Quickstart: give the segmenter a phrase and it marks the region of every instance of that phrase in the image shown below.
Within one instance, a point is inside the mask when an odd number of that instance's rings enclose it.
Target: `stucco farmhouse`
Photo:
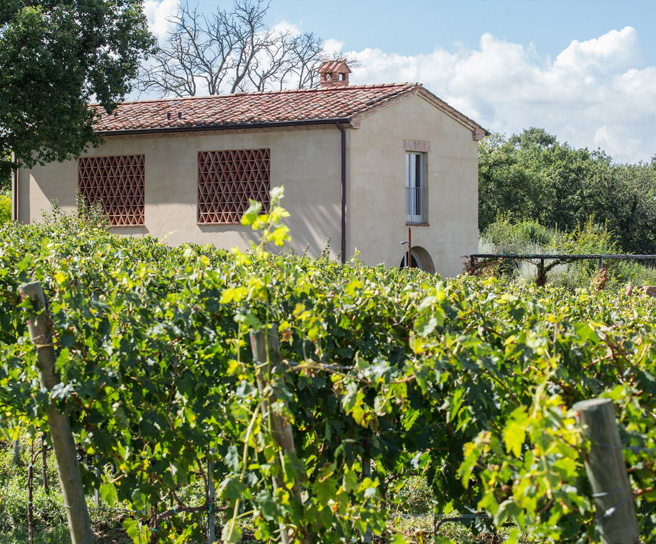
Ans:
[[[364,264],[404,265],[408,249],[400,244],[411,230],[413,263],[429,271],[456,276],[462,269],[462,256],[477,250],[477,142],[487,134],[483,128],[417,84],[349,85],[349,69],[342,60],[323,64],[319,89],[125,102],[111,115],[104,114],[96,128],[106,142],[75,160],[18,171],[16,196],[18,220],[25,223],[38,220],[54,199],[62,208],[75,208],[78,190],[89,202],[100,200],[117,233],[165,237],[167,243],[209,243],[222,247],[246,247],[254,233],[238,223],[251,198],[268,203],[270,187],[285,185],[284,207],[292,214],[288,220],[294,251],[318,255],[329,243],[333,257],[347,259],[357,251]]]

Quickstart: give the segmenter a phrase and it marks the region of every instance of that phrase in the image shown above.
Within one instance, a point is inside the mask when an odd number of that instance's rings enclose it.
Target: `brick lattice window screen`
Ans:
[[[262,202],[264,211],[268,213],[270,201],[270,149],[265,149],[198,152],[198,197],[197,218],[198,224],[234,224],[240,222],[243,214],[249,207],[249,198]]]
[[[145,221],[145,159],[144,155],[89,157],[80,158],[78,164],[78,190],[88,204],[92,204],[98,201],[102,202],[103,211],[113,226],[126,226],[143,225]]]

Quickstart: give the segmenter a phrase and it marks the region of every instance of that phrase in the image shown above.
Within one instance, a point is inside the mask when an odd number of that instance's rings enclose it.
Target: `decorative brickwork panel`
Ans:
[[[270,201],[270,149],[255,149],[253,150],[237,150],[206,152],[198,152],[198,197],[197,218],[198,224],[235,224],[240,222],[244,212],[249,208],[249,198],[263,203],[263,211],[268,212]]]
[[[126,226],[143,225],[145,221],[145,155],[88,157],[78,159],[78,190],[89,205],[101,201],[104,212],[113,226]]]
[[[428,141],[404,140],[404,147],[405,151],[416,152],[430,152],[430,142]]]

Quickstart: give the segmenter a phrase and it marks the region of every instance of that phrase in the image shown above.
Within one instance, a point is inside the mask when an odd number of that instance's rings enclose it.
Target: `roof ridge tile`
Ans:
[[[304,93],[308,92],[323,93],[337,93],[357,89],[391,87],[424,86],[420,83],[403,82],[401,83],[386,83],[372,84],[350,85],[346,87],[324,88],[311,88],[289,89],[261,91],[241,91],[233,93],[212,95],[174,97],[150,98],[142,100],[125,100],[119,104],[138,104],[189,101],[219,99],[223,98],[239,96],[252,96],[275,95],[287,93]],[[91,106],[99,106],[99,103],[92,103]]]
[[[113,114],[107,114],[97,105],[93,105],[101,115],[96,130],[104,134],[150,131],[217,129],[223,127],[310,124],[314,122],[347,121],[424,87],[419,83],[383,83],[330,88],[293,89],[276,91],[242,92],[225,95],[219,95],[150,99],[139,101],[128,101],[119,104]]]

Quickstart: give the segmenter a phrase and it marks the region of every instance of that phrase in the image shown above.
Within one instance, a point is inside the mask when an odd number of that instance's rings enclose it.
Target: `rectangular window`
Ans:
[[[243,214],[249,207],[249,198],[263,203],[263,211],[268,212],[270,201],[270,149],[254,149],[252,150],[238,150],[203,152],[198,152],[198,192],[197,223],[202,224],[239,224]]]
[[[88,204],[100,203],[112,226],[130,226],[145,225],[145,155],[140,155],[121,156],[91,157],[80,158],[78,162],[78,191]]]
[[[410,224],[417,223],[423,224],[428,222],[427,205],[427,186],[425,180],[425,166],[424,153],[406,152],[406,222]]]

